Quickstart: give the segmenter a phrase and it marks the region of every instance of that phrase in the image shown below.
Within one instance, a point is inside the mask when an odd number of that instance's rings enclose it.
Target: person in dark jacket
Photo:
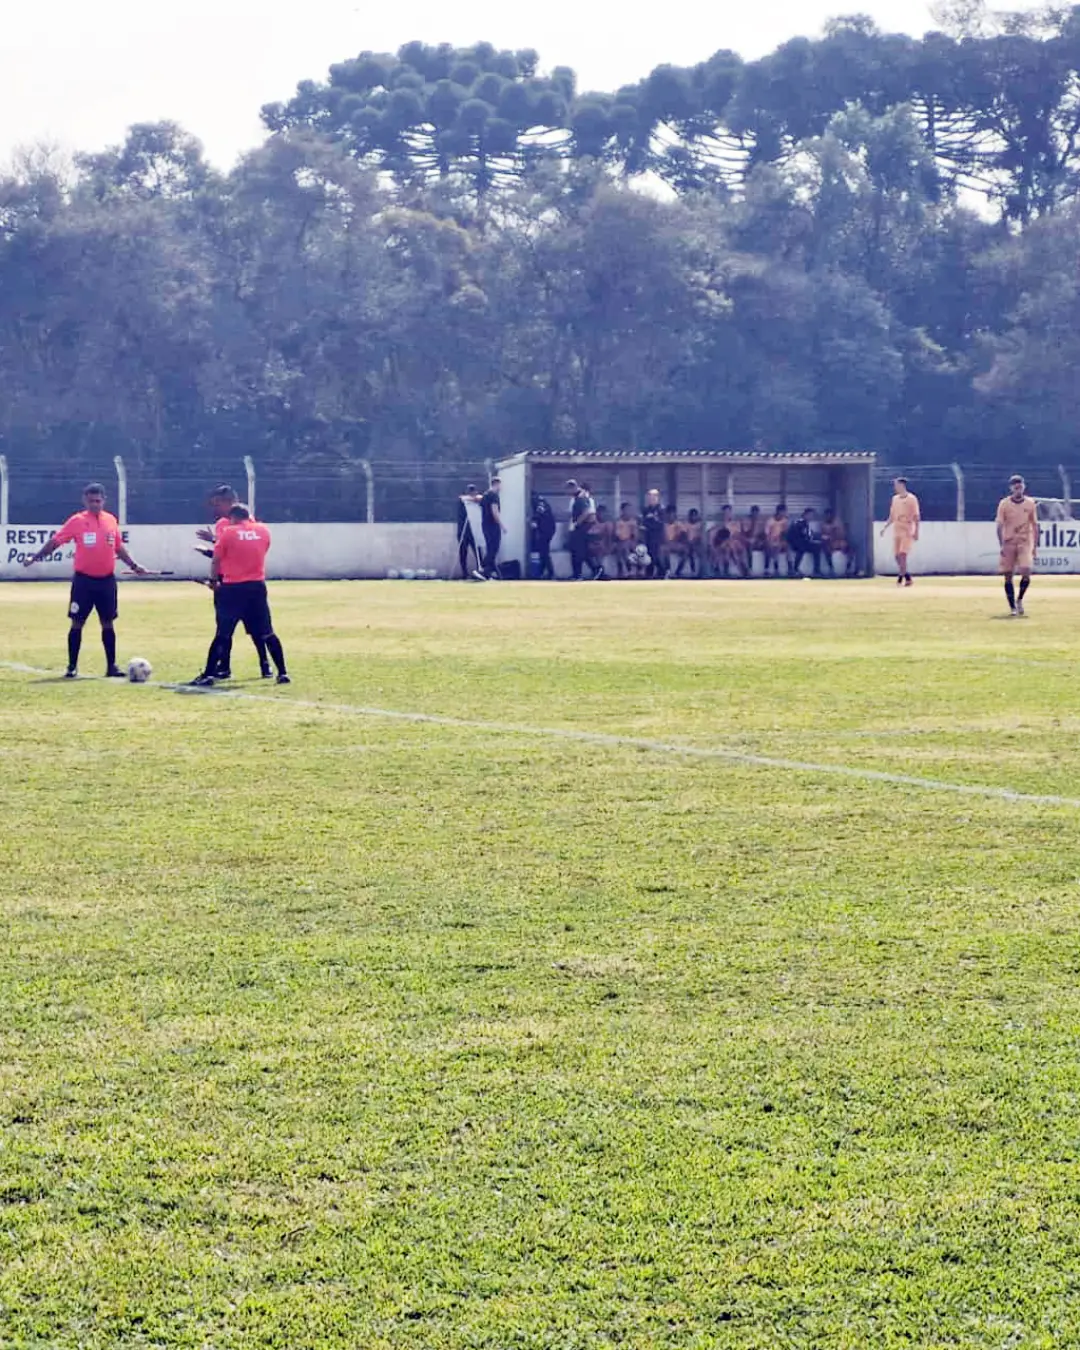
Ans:
[[[571,492],[569,548],[571,556],[573,580],[581,580],[584,566],[589,565],[594,580],[604,579],[603,567],[593,559],[590,545],[592,532],[596,521],[596,507],[587,483],[578,484],[575,480],[568,480],[567,487]]]
[[[666,566],[665,533],[665,513],[661,501],[661,495],[659,489],[650,489],[647,493],[641,521],[644,540],[650,559],[649,577],[664,577]]]
[[[813,508],[807,507],[800,518],[792,525],[788,533],[788,544],[794,556],[792,575],[801,576],[801,563],[804,556],[810,555],[813,561],[814,576],[821,576],[822,544],[821,528]]]
[[[540,579],[554,579],[555,574],[551,554],[551,546],[557,527],[555,515],[548,501],[540,494],[534,491],[531,495],[531,526],[530,551],[539,555],[540,569]]]

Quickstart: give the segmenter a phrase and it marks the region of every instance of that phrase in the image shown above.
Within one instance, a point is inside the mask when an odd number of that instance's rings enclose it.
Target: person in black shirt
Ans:
[[[469,566],[469,550],[473,552],[477,568],[480,564],[480,556],[478,547],[473,535],[467,512],[467,503],[479,501],[480,497],[474,484],[469,484],[466,488],[465,493],[458,498],[457,507],[457,529],[459,566],[463,578],[468,578],[472,570]]]
[[[483,572],[478,574],[485,579],[498,578],[498,555],[505,530],[501,520],[499,491],[502,481],[497,477],[492,479],[488,490],[480,499],[482,531],[484,539],[484,553]]]
[[[801,563],[804,556],[809,554],[813,561],[814,575],[821,576],[822,539],[820,526],[816,519],[816,513],[812,507],[807,507],[800,518],[791,526],[788,536],[789,545],[794,555],[793,575],[797,577],[801,575]]]
[[[573,493],[571,500],[569,546],[571,557],[573,580],[581,580],[584,565],[589,565],[594,580],[602,579],[604,575],[603,567],[594,560],[591,554],[591,534],[596,522],[596,507],[587,484],[569,480],[566,487]]]
[[[660,492],[656,489],[650,489],[647,494],[646,501],[641,520],[647,550],[650,557],[649,577],[663,576],[664,570],[665,538],[665,521]]]
[[[536,491],[531,494],[531,529],[530,552],[539,554],[540,570],[540,579],[554,579],[555,574],[551,553],[551,546],[557,527],[554,513],[548,501]]]

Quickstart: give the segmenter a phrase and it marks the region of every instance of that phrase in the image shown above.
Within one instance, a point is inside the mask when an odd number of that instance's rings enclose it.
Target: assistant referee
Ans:
[[[210,578],[218,593],[215,636],[210,646],[204,671],[190,683],[198,687],[212,686],[224,652],[230,648],[234,631],[243,622],[253,637],[261,639],[277,670],[276,683],[283,685],[291,683],[281,642],[274,633],[266,586],[266,557],[271,544],[270,529],[264,524],[254,519],[246,506],[238,504],[229,509],[229,525],[219,532],[214,548]]]

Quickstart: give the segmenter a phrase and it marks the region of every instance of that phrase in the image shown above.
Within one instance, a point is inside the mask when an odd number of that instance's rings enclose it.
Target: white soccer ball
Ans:
[[[399,579],[399,573],[397,569],[393,568],[388,568],[386,574],[386,578],[390,580],[395,580]]]
[[[400,573],[403,580],[410,581],[416,579],[416,572],[412,569],[405,569]]]
[[[149,661],[141,657],[134,657],[129,661],[127,672],[129,681],[133,683],[143,683],[148,681],[152,674],[152,667]]]

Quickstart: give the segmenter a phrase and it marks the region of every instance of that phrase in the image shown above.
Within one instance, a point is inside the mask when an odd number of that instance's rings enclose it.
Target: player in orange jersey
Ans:
[[[893,547],[898,570],[897,585],[912,586],[912,578],[908,568],[908,558],[912,547],[918,539],[921,520],[918,498],[909,491],[906,478],[898,477],[894,481],[894,493],[889,518],[881,533],[882,537],[891,526],[893,533]]]
[[[237,504],[229,510],[229,525],[220,533],[215,544],[211,569],[211,581],[220,591],[215,637],[209,648],[205,670],[191,684],[201,687],[213,686],[215,679],[214,672],[228,663],[233,633],[239,623],[244,623],[249,632],[262,638],[277,670],[277,684],[290,684],[282,644],[274,632],[266,588],[266,556],[272,543],[268,526],[252,518],[246,506]]]
[[[1000,550],[1000,569],[1004,577],[1004,589],[1011,613],[1017,617],[1024,617],[1024,598],[1030,584],[1031,572],[1036,560],[1039,531],[1036,502],[1026,495],[1024,478],[1015,473],[1009,480],[1010,494],[1001,500],[997,509],[996,524]],[[1014,591],[1013,576],[1017,571],[1021,576],[1018,596]]]
[[[147,571],[133,560],[125,547],[117,518],[104,510],[105,490],[100,483],[90,483],[83,490],[83,510],[71,516],[36,553],[26,558],[24,566],[32,566],[71,540],[75,543],[74,569],[69,600],[68,663],[64,678],[76,678],[84,624],[92,611],[97,610],[107,665],[106,676],[112,678],[125,678],[116,663],[115,621],[118,615],[118,597],[115,566],[117,557],[138,575]]]

